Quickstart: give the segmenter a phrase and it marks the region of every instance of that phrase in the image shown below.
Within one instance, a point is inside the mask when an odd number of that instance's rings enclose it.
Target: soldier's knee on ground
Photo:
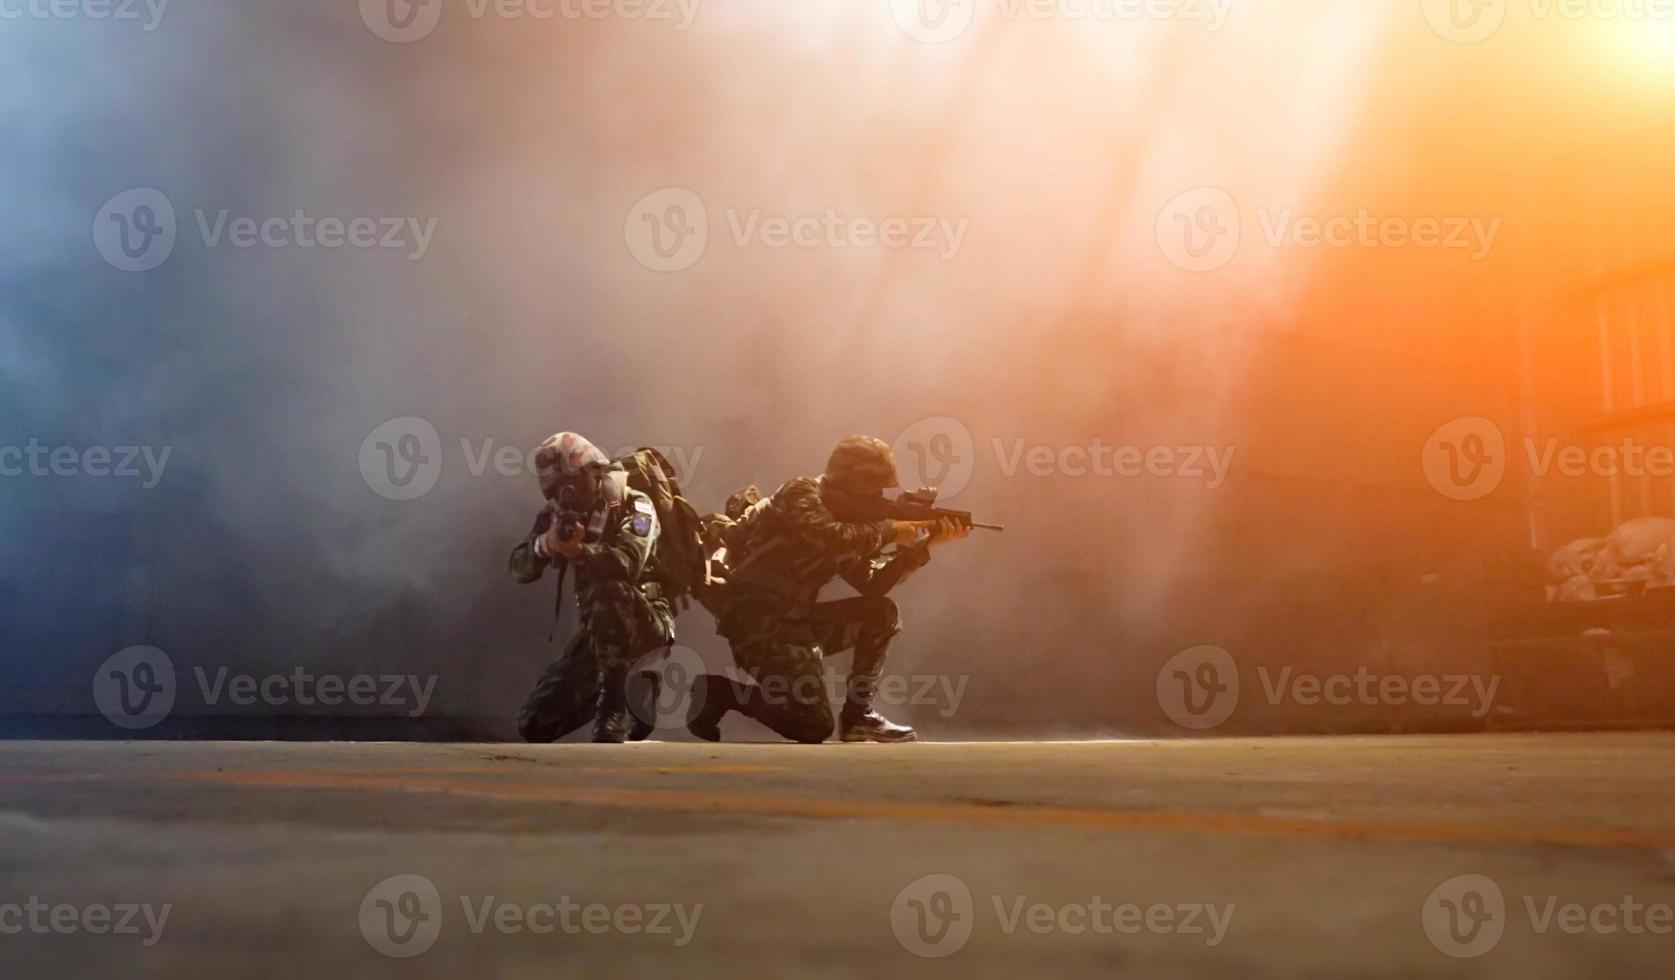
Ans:
[[[835,731],[835,720],[830,707],[822,694],[815,697],[797,697],[798,688],[811,686],[819,690],[818,677],[812,677],[813,685],[775,683],[787,678],[770,676],[758,687],[750,689],[740,707],[746,715],[754,718],[783,737],[806,744],[825,742]]]
[[[835,731],[835,720],[829,706],[823,703],[816,706],[803,706],[788,720],[785,730],[780,733],[797,742],[804,744],[816,744],[826,742]]]
[[[537,744],[547,743],[555,740],[554,725],[542,718],[537,713],[525,708],[520,714],[518,721],[518,729],[520,736],[527,742]]]

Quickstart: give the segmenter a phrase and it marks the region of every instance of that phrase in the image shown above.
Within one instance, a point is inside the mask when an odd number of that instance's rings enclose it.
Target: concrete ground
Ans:
[[[629,746],[76,742],[0,743],[0,977],[140,976],[567,977],[667,976],[1256,977],[1664,977],[1675,962],[1670,906],[1675,899],[1675,734],[1599,734],[876,746],[652,743]]]

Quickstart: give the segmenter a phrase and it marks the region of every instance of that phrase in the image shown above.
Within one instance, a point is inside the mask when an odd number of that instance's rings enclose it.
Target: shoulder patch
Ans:
[[[650,500],[643,495],[634,499],[634,509],[639,513],[645,515],[651,515],[655,513],[654,506]]]
[[[653,520],[651,516],[647,514],[639,513],[632,518],[631,524],[631,528],[634,533],[640,536],[645,537],[650,535],[653,524]]]

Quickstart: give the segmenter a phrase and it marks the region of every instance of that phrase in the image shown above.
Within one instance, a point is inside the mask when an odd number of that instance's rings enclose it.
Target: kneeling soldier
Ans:
[[[526,539],[512,551],[508,567],[518,583],[535,583],[550,566],[558,570],[561,592],[565,571],[573,567],[581,627],[562,657],[546,670],[520,712],[519,731],[528,742],[551,742],[593,720],[593,742],[623,742],[628,733],[626,672],[643,657],[674,642],[674,610],[649,572],[661,528],[651,498],[627,485],[625,470],[580,435],[566,432],[547,439],[536,452],[537,475],[547,503]],[[634,734],[644,738],[643,725]]]

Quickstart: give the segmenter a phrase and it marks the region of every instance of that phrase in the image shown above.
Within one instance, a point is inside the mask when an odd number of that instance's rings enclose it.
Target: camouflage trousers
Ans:
[[[806,615],[790,619],[778,618],[763,610],[743,610],[726,617],[723,630],[730,640],[736,664],[757,681],[757,688],[739,697],[739,709],[788,739],[807,743],[823,742],[833,734],[835,722],[824,684],[823,658],[851,650],[855,651],[845,696],[845,711],[870,711],[891,641],[902,629],[898,606],[888,597],[854,597],[815,604]]]
[[[594,584],[585,594],[587,603],[581,607],[581,628],[567,645],[564,654],[544,671],[520,711],[518,724],[520,735],[528,742],[552,742],[593,721],[603,678],[614,677],[613,683],[626,683],[628,671],[653,653],[674,643],[674,612],[667,599],[648,599],[642,592],[624,583],[607,582]]]

